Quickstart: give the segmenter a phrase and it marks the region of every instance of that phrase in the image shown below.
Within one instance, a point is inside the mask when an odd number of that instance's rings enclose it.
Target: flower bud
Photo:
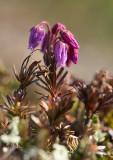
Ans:
[[[66,44],[61,41],[58,41],[55,46],[55,57],[57,64],[57,66],[62,66],[62,67],[66,65],[67,57],[67,48]]]
[[[78,49],[75,49],[71,47],[69,47],[68,51],[68,55],[66,63],[66,67],[67,65],[69,67],[73,61],[74,64],[76,64],[78,63]]]
[[[55,34],[58,29],[66,29],[66,28],[63,24],[59,23],[56,23],[52,28],[52,33]]]
[[[48,34],[46,33],[43,40],[41,47],[41,51],[44,52],[45,52],[45,51],[47,47],[47,42]]]
[[[34,26],[31,30],[29,41],[29,46],[27,47],[33,51],[34,49],[35,48],[41,43],[43,39],[45,34],[45,30],[44,29],[41,25],[36,25],[38,26]]]
[[[72,62],[70,55],[70,52],[68,50],[67,57],[66,66],[69,67],[70,67],[70,66]]]
[[[70,56],[73,63],[76,64],[78,63],[78,49],[73,49],[73,47],[71,53],[70,51]]]
[[[64,30],[60,32],[62,38],[65,42],[66,43],[70,46],[76,49],[79,49],[79,45],[78,44],[71,32],[67,30]]]

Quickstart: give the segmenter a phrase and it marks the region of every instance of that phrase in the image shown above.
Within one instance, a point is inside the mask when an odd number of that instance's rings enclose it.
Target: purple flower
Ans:
[[[41,43],[43,39],[45,34],[45,30],[44,29],[41,25],[36,25],[38,26],[34,26],[31,30],[29,41],[29,46],[27,47],[33,51],[34,49],[35,48]]]
[[[70,52],[68,51],[66,64],[67,67],[71,67],[70,66],[72,62],[70,54]]]
[[[67,48],[66,44],[61,41],[58,41],[55,46],[55,57],[57,64],[57,66],[62,66],[62,67],[66,65],[67,57]]]
[[[42,53],[43,51],[44,53],[47,47],[47,42],[48,34],[46,33],[43,40],[41,48]]]
[[[33,27],[31,30],[29,41],[29,47],[27,47],[33,51],[35,47],[37,47],[42,41],[41,50],[44,54],[45,52],[44,57],[44,62],[46,63],[47,60],[47,63],[51,61],[48,59],[53,57],[52,55],[54,54],[54,57],[56,61],[57,66],[61,66],[61,67],[65,66],[65,65],[69,67],[73,61],[74,64],[77,64],[78,62],[78,52],[79,46],[77,42],[74,37],[70,31],[66,30],[66,28],[63,24],[59,23],[54,24],[51,30],[48,22],[43,21],[38,25]],[[47,31],[45,35],[45,30],[43,27],[45,24],[47,28]]]
[[[59,23],[56,23],[52,28],[52,33],[55,34],[58,29],[66,29],[66,28],[63,24]]]
[[[75,49],[71,47],[69,47],[67,60],[66,63],[66,67],[67,65],[69,67],[73,61],[74,64],[76,64],[78,63],[78,49]]]
[[[75,49],[70,47],[70,56],[73,63],[76,64],[78,63],[78,49]]]
[[[64,30],[60,32],[61,36],[65,43],[66,43],[70,46],[76,49],[79,49],[79,46],[77,42],[71,32],[67,30]]]

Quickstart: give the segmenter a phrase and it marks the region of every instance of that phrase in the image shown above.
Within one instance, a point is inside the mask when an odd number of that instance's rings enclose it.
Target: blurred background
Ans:
[[[31,52],[26,48],[28,47],[29,31],[31,27],[39,23],[44,20],[48,21],[51,26],[57,22],[64,24],[67,28],[69,30],[74,34],[77,41],[80,47],[79,52],[79,60],[78,65],[73,65],[68,69],[76,76],[84,79],[89,82],[92,78],[92,77],[96,70],[107,69],[113,74],[113,0],[54,0],[0,0],[0,61],[4,63],[9,73],[13,75],[12,65],[13,67],[14,63],[19,71],[22,60]],[[37,56],[39,56],[39,60],[42,54],[37,52]]]

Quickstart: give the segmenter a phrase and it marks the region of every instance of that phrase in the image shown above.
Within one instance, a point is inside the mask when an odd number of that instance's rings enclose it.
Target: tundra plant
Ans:
[[[104,158],[105,160],[113,158],[113,106],[113,77],[109,77],[107,71],[103,71],[97,72],[93,80],[88,84],[81,80],[69,74],[66,70],[66,66],[69,67],[71,63],[78,64],[78,54],[79,46],[73,34],[61,23],[56,23],[51,29],[48,22],[43,21],[39,24],[31,28],[28,48],[32,52],[24,59],[20,68],[19,74],[17,74],[15,66],[14,67],[14,73],[19,84],[18,88],[15,88],[13,96],[7,95],[2,97],[4,104],[0,105],[1,114],[5,115],[0,120],[0,159],[9,159],[32,160],[42,159],[55,160],[67,159],[72,160],[100,160]],[[40,87],[46,91],[39,92],[36,87],[34,92],[38,95],[39,101],[33,106],[28,99],[25,99],[28,91],[27,87],[33,84]],[[41,64],[41,60],[37,59],[33,60],[32,57],[35,52],[38,55],[37,51],[40,51],[43,56],[43,65]],[[41,46],[39,49],[35,48]]]

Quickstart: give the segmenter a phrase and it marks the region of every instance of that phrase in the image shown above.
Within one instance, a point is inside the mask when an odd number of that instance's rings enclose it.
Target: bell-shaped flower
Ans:
[[[70,56],[73,63],[76,64],[78,63],[78,49],[75,49],[70,47]]]
[[[60,33],[62,38],[64,41],[66,43],[70,46],[76,49],[79,49],[79,46],[77,42],[74,37],[74,35],[72,35],[72,33],[70,31],[66,30],[62,30]]]
[[[41,51],[44,52],[45,52],[45,51],[47,47],[47,42],[48,34],[46,33],[43,40],[41,47]]]
[[[34,48],[37,48],[35,47],[39,46],[43,39],[45,35],[45,31],[42,25],[36,25],[38,26],[33,26],[35,27],[31,28],[30,32],[31,31],[29,40],[29,44],[28,48],[32,50],[33,52]]]
[[[57,30],[62,29],[60,30],[65,29],[67,28],[62,24],[60,23],[56,23],[52,28],[52,33],[55,34]]]
[[[67,65],[69,67],[73,61],[74,64],[76,64],[78,63],[78,49],[75,49],[71,47],[69,47],[68,51],[68,55],[66,63],[66,67]]]
[[[62,67],[66,65],[67,57],[67,48],[66,44],[61,41],[58,41],[55,46],[55,51],[54,49],[55,55],[55,59],[57,63],[57,66],[61,66]]]
[[[70,54],[70,52],[68,51],[66,64],[67,67],[71,67],[70,66],[72,62]]]

